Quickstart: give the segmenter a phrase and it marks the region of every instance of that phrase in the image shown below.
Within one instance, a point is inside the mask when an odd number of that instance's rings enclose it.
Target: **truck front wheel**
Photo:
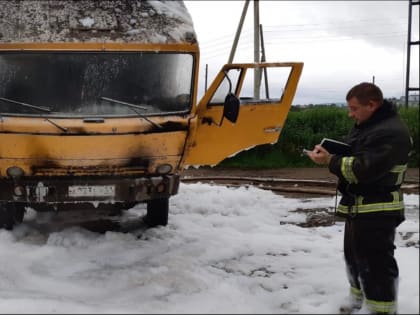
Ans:
[[[0,229],[4,229],[11,230],[16,223],[21,223],[23,220],[25,210],[24,206],[14,203],[2,203],[4,204],[0,204]]]
[[[166,226],[168,222],[169,202],[169,198],[160,198],[162,199],[157,199],[149,200],[147,203],[147,214],[145,220],[146,224],[150,227],[154,227],[159,225]]]

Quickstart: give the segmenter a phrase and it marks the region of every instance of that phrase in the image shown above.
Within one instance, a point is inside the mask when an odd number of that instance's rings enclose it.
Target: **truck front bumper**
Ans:
[[[13,180],[9,178],[4,178],[0,179],[0,202],[16,202],[28,204],[50,204],[71,203],[94,202],[107,203],[122,202],[126,203],[139,202],[144,202],[153,199],[164,198],[168,198],[178,192],[180,178],[178,174],[170,174],[170,175],[139,177],[100,176],[73,177],[69,176],[51,177],[23,177]]]

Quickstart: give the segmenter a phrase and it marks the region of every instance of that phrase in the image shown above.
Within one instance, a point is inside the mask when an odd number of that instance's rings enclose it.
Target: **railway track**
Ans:
[[[296,195],[336,195],[336,182],[329,180],[301,179],[262,177],[236,176],[185,176],[181,178],[181,182],[188,183],[199,183],[197,182],[208,183],[218,185],[224,185],[228,187],[235,187],[251,185],[261,189],[270,190],[274,192]],[[406,181],[402,186],[402,191],[405,193],[410,193],[419,194],[419,185],[418,181]]]

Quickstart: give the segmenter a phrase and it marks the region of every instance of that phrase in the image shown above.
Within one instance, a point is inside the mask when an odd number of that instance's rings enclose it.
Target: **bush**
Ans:
[[[413,141],[413,149],[410,156],[409,167],[419,167],[419,141],[420,143],[419,136],[419,109],[418,105],[413,107],[400,107],[399,112],[403,121],[407,124],[411,136]]]
[[[343,138],[349,131],[353,125],[353,121],[348,116],[346,107],[334,106],[318,105],[307,108],[297,108],[293,107],[289,113],[284,127],[278,142],[272,145],[263,145],[255,147],[251,150],[242,152],[233,157],[224,160],[218,165],[224,167],[257,168],[312,167],[317,167],[308,157],[300,155],[303,148],[311,149],[325,137],[333,138],[339,140]],[[413,151],[410,157],[409,167],[419,167],[419,107],[399,107],[400,117],[404,120],[408,127],[414,143]]]

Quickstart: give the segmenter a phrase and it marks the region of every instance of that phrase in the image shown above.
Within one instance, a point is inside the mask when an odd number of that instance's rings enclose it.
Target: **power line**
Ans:
[[[348,41],[355,40],[355,37],[347,38],[332,36],[320,36],[316,37],[307,37],[295,38],[292,40],[283,40],[287,38],[273,38],[279,40],[279,41],[274,40],[271,38],[265,41],[267,45],[273,45],[290,44],[297,43],[301,44],[317,42],[325,42]],[[407,33],[379,33],[373,34],[365,33],[358,35],[363,35],[365,36],[359,39],[365,40],[371,38],[389,38],[405,36]],[[206,50],[206,58],[210,59],[224,54],[226,52],[223,50],[229,48],[228,45],[223,47],[225,49],[217,49],[216,51],[210,51]],[[253,44],[250,42],[242,42],[240,45],[241,48],[246,48],[251,46]]]
[[[280,39],[280,40],[284,39],[289,40],[287,39],[297,40],[301,40],[305,41],[305,39],[329,39],[346,40],[354,40],[361,36],[364,37],[395,37],[401,35],[406,35],[406,32],[384,33],[380,32],[382,33],[357,33],[345,35],[342,36],[348,37],[346,36],[351,36],[351,38],[343,38],[335,36],[319,36],[297,37],[295,36],[291,37],[285,37],[273,36],[269,38],[271,39]]]
[[[361,36],[363,40],[364,39],[372,37],[372,38],[376,38],[380,37],[385,38],[389,37],[390,38],[401,36],[405,36],[407,32],[383,32],[377,33],[365,32],[363,33],[355,32],[351,34],[344,34],[340,37],[335,36],[321,35],[316,34],[318,33],[311,34],[307,34],[304,36],[295,36],[297,35],[286,36],[289,34],[276,34],[272,35],[273,31],[268,31],[270,32],[265,32],[267,39],[267,43],[273,44],[278,40],[282,40],[282,43],[293,43],[298,41],[303,43],[306,42],[311,42],[319,40],[332,41],[354,40]],[[218,51],[222,48],[230,46],[231,40],[226,38],[225,40],[213,43],[203,44],[201,46],[202,50],[209,52]],[[252,34],[246,31],[241,41],[242,43],[247,42]],[[351,36],[351,38],[344,38],[342,36],[347,36]]]
[[[384,19],[371,20],[367,19],[361,19],[359,20],[356,19],[352,20],[339,21],[337,24],[331,23],[310,23],[300,24],[268,25],[264,25],[265,30],[264,33],[270,33],[279,31],[277,30],[266,30],[271,28],[276,29],[281,29],[281,32],[302,32],[308,30],[304,28],[296,29],[282,29],[285,27],[289,28],[290,27],[302,26],[303,27],[311,27],[310,30],[313,31],[313,26],[321,26],[326,28],[326,30],[341,30],[349,28],[353,29],[359,25],[356,24],[364,21],[368,22],[368,24],[376,26],[381,24],[392,26],[392,25],[404,27],[405,25],[402,23],[394,23],[391,21]],[[216,45],[220,42],[222,43],[227,42],[231,42],[234,34],[232,34],[221,36],[216,37],[218,38],[209,39],[205,41],[200,43],[201,46],[212,45]],[[252,35],[252,28],[245,28],[242,33],[240,37],[247,37]],[[407,18],[397,18],[397,20],[401,20],[405,21]],[[342,25],[346,23],[351,24],[347,26]],[[396,21],[395,17],[393,21]],[[360,27],[366,27],[365,25]]]
[[[348,20],[346,21],[338,21],[337,24],[333,23],[325,23],[303,24],[298,24],[292,25],[288,24],[278,25],[266,25],[265,28],[271,28],[284,30],[284,28],[297,27],[296,29],[286,29],[286,31],[304,31],[309,26],[311,30],[316,26],[322,27],[326,27],[329,29],[337,29],[350,28],[359,26],[366,27],[366,25],[361,25],[359,20]],[[401,22],[398,22],[394,19],[393,21],[385,20],[379,20],[374,21],[370,19],[366,24],[374,26],[381,25],[399,25],[404,26],[403,22],[407,19],[405,18],[400,18]]]

